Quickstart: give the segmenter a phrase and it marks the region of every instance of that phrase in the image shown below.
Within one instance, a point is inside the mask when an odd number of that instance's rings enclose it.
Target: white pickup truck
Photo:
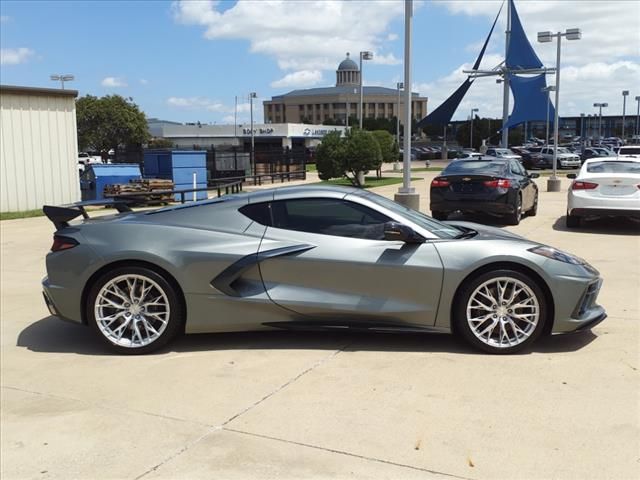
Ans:
[[[581,164],[580,157],[576,154],[572,153],[567,149],[563,147],[557,147],[557,168],[580,168]],[[554,149],[553,147],[534,147],[529,149],[530,151],[542,154],[545,159],[551,162],[553,161]]]

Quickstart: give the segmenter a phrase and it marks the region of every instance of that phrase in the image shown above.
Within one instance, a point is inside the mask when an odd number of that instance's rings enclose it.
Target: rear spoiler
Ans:
[[[90,206],[110,206],[116,208],[119,214],[132,211],[128,204],[130,200],[112,199],[83,201],[61,206],[53,206],[47,205],[43,206],[43,211],[47,218],[52,221],[57,230],[67,227],[69,221],[81,215],[84,219],[90,218],[86,211],[85,207]]]

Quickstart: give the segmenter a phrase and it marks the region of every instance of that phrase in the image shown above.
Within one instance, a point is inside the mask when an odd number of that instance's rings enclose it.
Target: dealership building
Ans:
[[[315,88],[295,90],[263,102],[264,116],[265,123],[313,123],[320,124],[326,121],[337,121],[346,126],[347,118],[358,116],[358,105],[360,101],[359,86],[361,73],[357,64],[351,59],[348,52],[347,57],[340,63],[336,72],[336,85],[332,87]],[[374,86],[363,86],[363,118],[380,118],[391,119],[395,117],[403,118],[404,112],[404,99],[402,94],[399,98],[397,89]],[[418,121],[427,115],[427,97],[421,97],[418,93],[412,93],[412,116]]]
[[[328,132],[337,131],[344,133],[347,127],[337,126],[314,125],[295,123],[253,124],[253,132],[250,124],[230,125],[184,124],[154,119],[150,119],[148,123],[151,135],[155,137],[162,137],[172,141],[176,148],[189,149],[209,149],[223,147],[237,147],[241,150],[247,152],[251,150],[251,141],[252,137],[255,144],[256,151],[288,148],[293,149],[315,147]]]

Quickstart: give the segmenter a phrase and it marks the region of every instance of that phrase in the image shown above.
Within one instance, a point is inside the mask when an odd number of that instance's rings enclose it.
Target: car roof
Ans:
[[[607,157],[594,157],[586,160],[584,164],[593,163],[607,161],[613,161],[636,162],[640,162],[640,157],[630,156],[609,156]]]

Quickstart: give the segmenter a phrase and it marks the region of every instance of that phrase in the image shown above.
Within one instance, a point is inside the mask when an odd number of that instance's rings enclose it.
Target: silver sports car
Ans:
[[[349,188],[304,186],[265,190],[148,211],[132,212],[126,205],[113,203],[120,213],[90,219],[85,207],[92,202],[43,209],[57,228],[46,262],[48,275],[43,281],[45,301],[53,315],[92,327],[107,344],[120,353],[146,353],[160,348],[182,332],[190,333],[282,329],[363,329],[375,331],[454,332],[474,346],[490,353],[511,353],[526,347],[544,333],[563,333],[589,328],[606,318],[605,310],[595,302],[602,281],[597,271],[580,258],[496,228],[463,222],[441,222],[370,192]],[[68,223],[82,214],[83,221]]]

